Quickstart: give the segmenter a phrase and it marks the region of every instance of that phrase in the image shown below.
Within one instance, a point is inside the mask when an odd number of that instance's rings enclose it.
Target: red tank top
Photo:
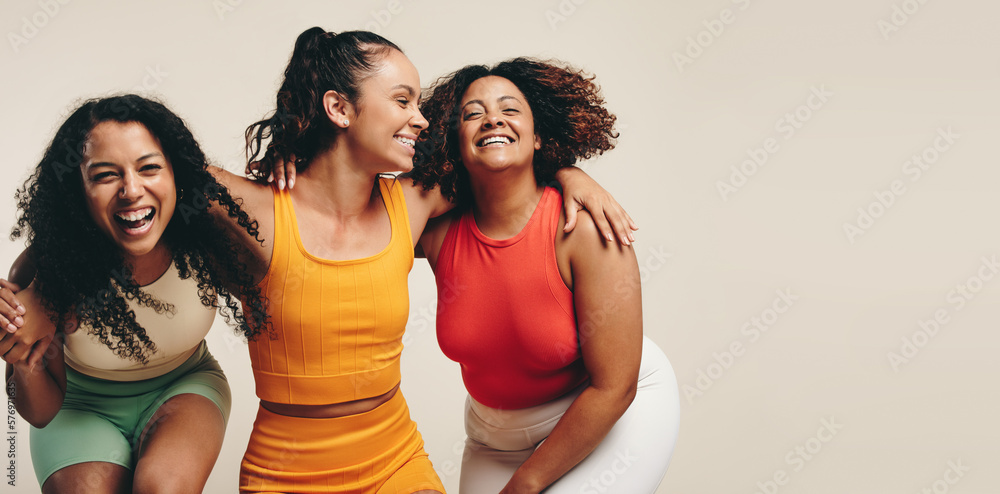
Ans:
[[[572,292],[566,287],[560,275],[555,254],[554,241],[562,204],[560,192],[552,188],[546,188],[528,223],[516,236],[502,240],[490,239],[479,230],[471,211],[452,221],[444,239],[435,268],[438,291],[437,335],[440,347],[446,356],[461,364],[463,380],[471,396],[484,405],[495,408],[518,409],[539,405],[561,396],[583,382],[588,376],[580,353]]]

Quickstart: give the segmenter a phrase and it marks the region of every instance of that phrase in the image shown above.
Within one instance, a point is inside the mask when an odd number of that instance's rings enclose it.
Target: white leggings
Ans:
[[[679,396],[675,375],[667,358],[655,343],[644,337],[637,392],[633,402],[594,451],[572,469],[545,490],[545,494],[634,494],[653,493],[663,478],[675,445],[679,427]],[[585,383],[572,392],[553,401],[534,407],[516,410],[500,410],[487,407],[469,397],[466,403],[466,442],[460,478],[460,493],[465,494],[496,494],[505,486],[515,471],[550,433],[567,409],[589,383]]]

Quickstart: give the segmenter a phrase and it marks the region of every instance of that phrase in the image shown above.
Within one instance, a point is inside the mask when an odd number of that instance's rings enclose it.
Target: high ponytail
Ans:
[[[328,122],[323,105],[323,95],[330,90],[338,92],[351,103],[356,103],[360,84],[374,69],[389,50],[401,51],[397,45],[379,35],[365,31],[352,31],[335,34],[314,26],[300,34],[297,39],[276,98],[276,109],[269,118],[250,124],[245,133],[248,164],[260,158],[259,166],[247,171],[259,182],[266,180],[278,158],[289,163],[294,157],[298,172],[304,171],[313,157],[334,142],[339,129]],[[270,139],[265,149],[263,143]]]

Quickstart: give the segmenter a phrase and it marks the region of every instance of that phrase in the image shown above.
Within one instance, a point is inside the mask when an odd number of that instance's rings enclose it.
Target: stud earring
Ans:
[[[346,127],[349,125],[349,121],[348,119],[344,119],[343,122],[343,126]]]

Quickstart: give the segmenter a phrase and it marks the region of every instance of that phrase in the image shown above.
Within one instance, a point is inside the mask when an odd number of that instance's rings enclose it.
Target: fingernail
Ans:
[[[12,333],[16,332],[17,328],[12,324],[10,324],[8,323],[7,327],[7,331],[10,333]]]
[[[632,233],[628,233],[627,236],[629,240],[629,241],[634,242],[635,240],[634,235],[633,237]]]
[[[272,183],[274,178],[273,179],[273,175],[269,176],[268,177],[267,182],[270,183]]]
[[[22,317],[19,316],[14,319],[14,325],[19,327],[22,326],[24,322]]]
[[[622,238],[624,246],[628,246],[630,245],[629,238],[628,240],[627,236],[623,236]]]
[[[288,181],[288,188],[291,189],[292,189],[294,185],[295,179],[294,177],[290,177]]]
[[[606,234],[606,237],[609,242],[614,242],[614,241],[613,237],[611,233],[607,233],[609,234]]]
[[[25,314],[26,312],[26,308],[22,305],[18,305],[17,310],[19,314]]]
[[[285,183],[284,179],[278,179],[278,186],[279,190],[284,190]]]

